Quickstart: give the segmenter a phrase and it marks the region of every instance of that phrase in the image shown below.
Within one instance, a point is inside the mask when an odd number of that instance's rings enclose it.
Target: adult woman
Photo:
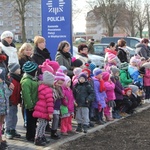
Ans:
[[[35,46],[34,53],[32,57],[35,62],[39,65],[41,65],[46,59],[50,59],[51,61],[51,58],[50,53],[46,47],[46,45],[45,38],[41,36],[35,36],[34,38],[34,42]]]
[[[6,57],[7,55],[7,60],[5,62],[7,67],[9,65],[7,64],[13,63],[17,63],[19,64],[17,53],[17,49],[16,49],[14,44],[13,41],[13,33],[9,31],[4,31],[1,35],[1,40],[0,47],[2,48],[2,52],[5,53]]]
[[[139,44],[136,45],[136,53],[142,57],[144,57],[147,61],[150,56],[150,51],[148,46],[149,40],[145,38],[143,39],[142,40]]]
[[[118,54],[117,55],[120,60],[121,63],[125,62],[129,62],[130,57],[129,54],[129,53],[126,48],[126,41],[124,39],[120,39],[119,41],[118,39],[117,47],[118,45],[117,51],[118,49]]]
[[[59,64],[60,65],[61,65],[65,66],[68,70],[68,76],[72,77],[73,76],[73,72],[71,66],[71,54],[69,53],[70,49],[70,44],[66,41],[61,41],[58,46],[58,48],[55,59]]]
[[[22,76],[24,72],[23,72],[22,68],[24,64],[28,61],[32,61],[33,59],[32,60],[31,56],[33,53],[33,46],[29,43],[24,43],[20,48],[18,52],[19,64],[20,64],[21,72]],[[24,105],[22,105],[22,113],[24,121],[24,127],[26,127],[27,120],[26,113],[26,108],[25,110]]]
[[[24,43],[20,48],[18,52],[18,57],[21,70],[21,74],[25,73],[22,71],[22,68],[25,62],[30,61],[32,61],[31,55],[33,54],[33,46],[29,43]]]

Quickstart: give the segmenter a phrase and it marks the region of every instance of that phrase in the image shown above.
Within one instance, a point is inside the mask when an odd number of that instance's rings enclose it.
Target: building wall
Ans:
[[[16,39],[21,39],[22,35],[21,34],[21,20],[17,11],[15,11],[13,5],[12,7],[12,3],[8,2],[7,3],[7,0],[0,2],[0,35],[3,31],[8,30],[13,32]],[[29,3],[28,4],[26,7],[27,10],[25,15],[26,19],[25,21],[26,37],[28,39],[33,39],[35,35],[41,35],[41,0],[34,0]]]

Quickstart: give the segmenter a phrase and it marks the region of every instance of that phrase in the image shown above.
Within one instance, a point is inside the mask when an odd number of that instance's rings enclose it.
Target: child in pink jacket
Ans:
[[[115,85],[110,79],[110,73],[108,72],[103,72],[102,74],[102,78],[104,81],[104,85],[106,89],[106,91],[105,91],[107,96],[106,103],[107,105],[104,110],[104,113],[107,121],[113,121],[111,109],[112,106],[112,109],[115,105],[115,104],[114,100],[116,99],[114,89],[115,89]]]
[[[36,129],[35,142],[34,140],[35,145],[42,146],[43,146],[48,142],[46,138],[45,137],[45,129],[47,124],[49,120],[53,118],[54,105],[53,92],[54,75],[51,73],[47,71],[44,71],[43,76],[43,81],[41,81],[39,86],[38,89],[38,100],[34,108],[33,117],[38,118],[38,125]]]
[[[72,120],[74,113],[74,108],[75,100],[73,94],[73,93],[70,87],[71,85],[71,80],[69,76],[65,76],[65,81],[63,85],[63,93],[65,98],[63,99],[61,107],[61,129],[60,127],[62,135],[69,135],[67,134],[73,132],[72,129]]]

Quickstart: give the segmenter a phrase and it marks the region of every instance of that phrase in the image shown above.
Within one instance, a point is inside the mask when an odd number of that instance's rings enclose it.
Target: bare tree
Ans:
[[[122,7],[122,5],[123,3],[119,1],[121,0],[96,0],[95,3],[97,3],[93,10],[94,13],[97,19],[98,19],[102,18],[108,30],[108,34],[109,36],[113,36],[114,32],[114,28],[117,26],[118,26],[120,16],[121,12],[120,14]],[[92,6],[91,2],[87,2],[91,6],[92,8]]]
[[[146,1],[145,4],[146,16],[148,29],[148,35],[150,39],[150,2],[148,1]]]

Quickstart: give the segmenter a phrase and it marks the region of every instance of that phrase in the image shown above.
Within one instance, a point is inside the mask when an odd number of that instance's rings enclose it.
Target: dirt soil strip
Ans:
[[[87,134],[81,133],[73,135],[75,136],[65,138],[61,140],[54,144],[50,145],[50,147],[46,148],[43,149],[46,150],[82,150],[95,150],[99,149],[104,150],[129,150],[127,149],[134,150],[150,150],[150,104],[148,104],[143,107],[137,109],[135,114],[132,115],[122,119],[118,120],[117,119],[112,122],[108,122],[108,123],[104,125],[100,125],[93,128],[89,129]]]

